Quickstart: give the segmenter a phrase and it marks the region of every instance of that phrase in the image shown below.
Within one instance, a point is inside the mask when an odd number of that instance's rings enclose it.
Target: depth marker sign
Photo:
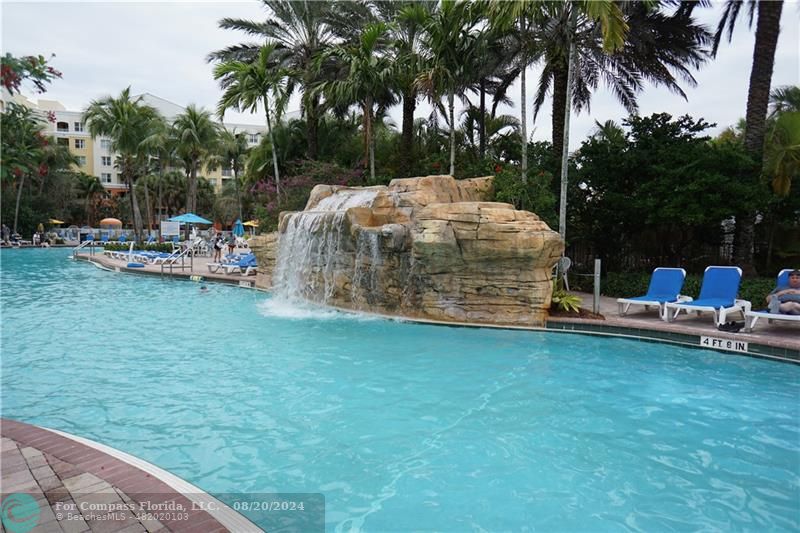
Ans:
[[[701,346],[709,348],[726,350],[744,353],[748,353],[748,343],[744,341],[733,340],[706,336],[701,336],[700,341]]]

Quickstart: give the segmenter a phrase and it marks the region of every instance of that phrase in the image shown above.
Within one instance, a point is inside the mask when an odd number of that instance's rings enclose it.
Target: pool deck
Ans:
[[[712,336],[718,338],[753,343],[789,352],[799,352],[787,354],[800,356],[800,324],[783,321],[776,321],[769,323],[765,320],[760,320],[752,332],[746,333],[743,329],[736,333],[719,331],[716,327],[711,313],[704,313],[699,316],[695,314],[682,314],[673,322],[667,322],[659,318],[656,308],[646,311],[643,306],[632,306],[630,312],[625,316],[620,316],[616,298],[600,296],[599,313],[604,316],[604,320],[563,317],[550,317],[547,325],[570,324],[588,326],[597,326],[611,333],[619,329],[625,329],[637,332],[650,331],[667,335],[688,336]],[[582,298],[582,307],[591,310],[593,298],[591,294],[574,292],[574,294]],[[733,314],[727,320],[740,322],[744,320],[741,314]]]
[[[6,498],[13,493],[29,494],[37,503],[39,511],[38,523],[32,532],[87,532],[118,533],[184,531],[220,532],[227,531],[261,531],[256,526],[228,507],[199,489],[144,461],[86,439],[8,419],[0,419],[2,455],[0,466],[4,512]]]
[[[89,261],[99,266],[118,272],[160,276],[166,276],[183,279],[189,279],[193,276],[202,276],[206,280],[237,285],[250,288],[255,288],[255,275],[244,276],[238,273],[226,274],[223,268],[214,272],[209,271],[208,265],[215,262],[209,256],[194,256],[192,265],[187,257],[184,263],[185,269],[177,265],[171,269],[167,267],[162,271],[161,265],[152,265],[148,264],[140,268],[127,268],[128,261],[111,258],[96,249],[93,253],[77,253],[77,259]],[[241,249],[236,251],[240,253],[247,251]]]
[[[671,323],[661,320],[655,310],[645,311],[643,306],[634,306],[626,316],[620,316],[615,298],[601,296],[599,310],[604,319],[593,319],[563,316],[553,316],[547,319],[546,330],[603,335],[613,335],[702,347],[700,343],[705,336],[749,345],[746,354],[800,363],[800,324],[776,321],[771,324],[761,319],[752,333],[745,333],[743,329],[737,333],[724,332],[717,329],[710,314],[694,315],[681,314],[677,320]],[[170,274],[166,268],[163,275],[189,280],[193,276],[202,276],[204,280],[232,284],[248,288],[255,288],[255,276],[209,272],[207,265],[212,262],[210,257],[195,257],[193,269],[175,270]],[[148,264],[143,268],[127,268],[127,261],[113,259],[95,251],[93,255],[86,253],[78,254],[78,259],[87,260],[100,267],[119,272],[162,276],[161,266]],[[511,329],[543,329],[520,326],[502,326],[412,318],[403,318],[415,322],[453,326],[484,327],[497,327]],[[592,294],[575,292],[582,298],[582,306],[586,309],[592,309]],[[732,314],[729,320],[743,321],[741,315]],[[725,350],[718,346],[705,346]]]

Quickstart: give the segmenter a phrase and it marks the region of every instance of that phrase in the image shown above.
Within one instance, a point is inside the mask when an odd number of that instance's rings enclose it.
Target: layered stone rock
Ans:
[[[251,244],[259,260],[259,285],[272,288],[276,297],[299,298],[344,308],[431,319],[499,324],[539,325],[544,322],[551,295],[550,272],[563,251],[563,240],[534,214],[514,209],[510,204],[483,201],[492,195],[492,178],[456,180],[448,176],[425,177],[393,180],[387,187],[349,188],[320,185],[313,189],[304,212],[282,214],[279,233],[254,239]]]

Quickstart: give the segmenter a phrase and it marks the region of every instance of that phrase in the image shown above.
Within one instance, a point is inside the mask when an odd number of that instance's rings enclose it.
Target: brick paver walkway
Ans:
[[[76,441],[42,428],[1,418],[2,450],[0,460],[0,493],[5,521],[9,498],[18,498],[20,493],[29,495],[36,501],[38,508],[38,523],[32,532],[76,533],[80,532],[117,533],[184,531],[218,532],[228,530],[206,511],[197,509],[187,497],[177,492],[164,482],[121,460]],[[15,531],[9,527],[0,527],[0,531]],[[165,510],[177,508],[181,510],[176,512]]]

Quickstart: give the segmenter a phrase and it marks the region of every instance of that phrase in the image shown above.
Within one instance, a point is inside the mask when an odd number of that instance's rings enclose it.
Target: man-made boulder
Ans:
[[[542,325],[551,300],[551,269],[563,252],[563,240],[534,214],[514,209],[513,205],[486,201],[492,194],[492,177],[458,181],[447,175],[393,180],[387,187],[353,188],[319,185],[312,191],[305,211],[282,214],[277,239],[274,233],[251,240],[251,246],[259,258],[258,286],[272,288],[274,297],[312,301],[342,308],[421,318],[495,324]]]

